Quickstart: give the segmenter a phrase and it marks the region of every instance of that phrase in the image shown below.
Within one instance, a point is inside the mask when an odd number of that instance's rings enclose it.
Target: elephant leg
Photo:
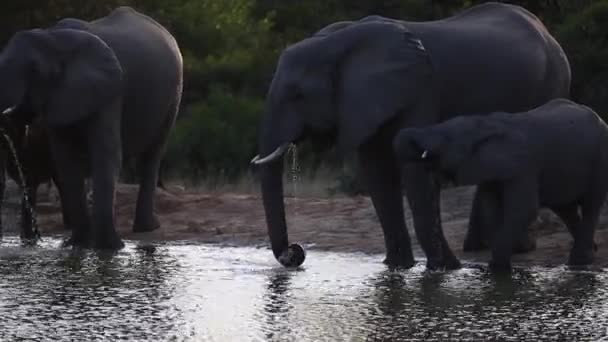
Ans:
[[[480,194],[482,185],[479,185],[475,191],[473,202],[470,215],[468,227],[463,246],[463,251],[469,252],[470,251],[479,251],[488,248],[487,233],[489,229],[494,229],[494,227],[490,227],[487,223],[484,223],[484,211],[488,210],[483,208],[483,203],[480,198]]]
[[[594,252],[597,247],[594,240],[594,235],[601,209],[606,197],[606,189],[608,185],[606,180],[602,179],[597,182],[592,182],[594,188],[588,196],[583,201],[581,205],[581,221],[579,227],[573,234],[574,242],[568,262],[569,265],[587,265],[592,263],[594,258]]]
[[[439,185],[433,174],[426,170],[423,165],[411,164],[405,166],[405,184],[407,196],[413,217],[416,234],[419,242],[427,257],[427,268],[431,269],[442,268],[455,269],[460,267],[460,263],[451,250],[446,240],[442,230],[440,212],[440,208]]]
[[[391,266],[410,267],[415,263],[411,247],[411,242],[406,226],[403,205],[399,168],[389,144],[385,146],[381,142],[372,141],[363,145],[359,151],[362,172],[370,195],[384,233],[384,237],[386,249],[386,258],[383,263]]]
[[[121,164],[121,144],[119,122],[113,122],[111,115],[106,118],[100,117],[97,122],[91,125],[88,136],[89,155],[92,184],[93,201],[92,208],[92,219],[93,247],[98,249],[117,250],[123,248],[124,244],[116,231],[114,206],[115,190]]]
[[[60,187],[56,176],[52,179],[55,183],[57,190],[59,194],[59,197],[63,220],[64,220],[64,229],[66,230],[70,230],[72,229],[71,220],[69,216],[69,212],[66,209],[66,205],[65,207],[62,203],[61,197],[62,199],[61,191],[62,191]]]
[[[490,263],[490,269],[497,271],[501,271],[510,270],[511,266],[510,260],[513,250],[514,241],[522,235],[537,215],[539,206],[537,188],[534,182],[516,180],[505,183],[502,193],[502,223],[493,237],[492,242],[492,259]]]
[[[90,223],[85,199],[84,182],[85,177],[82,162],[78,157],[79,153],[74,143],[68,139],[64,139],[52,133],[50,141],[52,155],[56,169],[56,181],[58,186],[62,208],[64,225],[69,225],[72,232],[72,236],[66,245],[72,245],[75,247],[88,247],[90,243]]]
[[[515,238],[513,245],[513,253],[518,254],[527,253],[536,249],[536,241],[531,234],[529,227],[527,227],[521,233],[521,235]]]
[[[0,240],[2,239],[3,233],[2,209],[4,205],[4,196],[6,185],[6,165],[7,157],[6,152],[0,152]]]
[[[54,164],[51,168],[51,180],[49,183],[49,194],[53,184],[56,188],[59,195],[59,203],[61,208],[64,225],[64,230],[71,230],[72,226],[70,222],[69,213],[66,209],[67,207],[63,204],[61,199],[63,196],[61,188],[58,177],[58,172]]]
[[[488,202],[489,200],[488,194],[483,192],[492,192],[491,186],[486,184],[482,184],[477,187],[475,194],[467,232],[463,246],[463,251],[480,251],[489,247],[489,234],[497,229],[498,221],[500,213],[495,206],[490,206]],[[536,243],[534,239],[530,234],[529,229],[525,229],[521,236],[516,238],[513,245],[513,253],[525,253],[536,249]]]
[[[31,243],[36,241],[37,237],[34,232],[33,211],[35,210],[37,202],[37,195],[38,183],[28,179],[26,188],[27,194],[27,199],[24,194],[21,203],[21,239],[27,243]]]
[[[564,206],[557,208],[552,208],[553,212],[561,219],[566,226],[574,240],[581,229],[582,220],[579,211],[579,206],[576,204],[568,206]],[[597,251],[597,245],[594,241],[593,246],[593,252]]]
[[[143,155],[138,162],[139,175],[140,179],[140,183],[137,201],[136,213],[133,228],[133,232],[149,232],[157,229],[161,226],[158,219],[154,212],[154,202],[156,189],[158,181],[158,175],[160,163],[162,155],[162,148]]]
[[[479,184],[476,190],[467,233],[463,246],[463,251],[478,251],[488,248],[491,237],[501,224],[502,216],[502,209],[500,200],[498,195],[501,191],[490,184]]]
[[[572,237],[575,238],[576,234],[580,229],[581,217],[578,211],[578,205],[574,205],[564,206],[557,208],[552,208],[552,210],[563,222],[566,226]]]

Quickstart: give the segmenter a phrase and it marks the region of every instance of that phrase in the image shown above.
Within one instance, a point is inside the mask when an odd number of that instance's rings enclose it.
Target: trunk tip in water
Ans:
[[[306,257],[306,253],[304,249],[298,244],[291,244],[277,259],[283,266],[291,268],[292,267],[298,267],[304,263]]]

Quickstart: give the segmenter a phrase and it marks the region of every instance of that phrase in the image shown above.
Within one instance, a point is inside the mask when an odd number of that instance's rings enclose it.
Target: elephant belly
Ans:
[[[548,169],[545,173],[541,175],[539,185],[539,199],[542,206],[553,207],[575,203],[579,203],[589,190],[591,171],[587,164],[578,164],[574,160],[572,164],[562,164],[562,167],[556,165],[553,169]]]

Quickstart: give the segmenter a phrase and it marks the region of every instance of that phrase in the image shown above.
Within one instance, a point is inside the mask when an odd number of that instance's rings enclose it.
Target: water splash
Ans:
[[[298,190],[297,188],[300,178],[300,167],[298,162],[298,158],[297,147],[295,144],[290,144],[289,150],[288,150],[291,155],[291,163],[290,170],[292,186],[292,192],[294,199],[297,199],[297,194]]]
[[[18,175],[20,186],[23,192],[23,199],[25,207],[28,212],[30,216],[32,229],[33,229],[34,237],[29,243],[34,243],[41,238],[37,223],[36,213],[30,201],[28,187],[26,183],[25,178],[23,171],[22,165],[20,164],[16,149],[14,145],[12,140],[6,131],[2,128],[0,128],[0,133],[5,140],[14,160]]]
[[[292,190],[293,206],[292,215],[295,221],[297,218],[298,185],[300,174],[300,169],[298,161],[297,146],[293,143],[289,145],[288,155],[291,155],[289,170],[291,184]]]

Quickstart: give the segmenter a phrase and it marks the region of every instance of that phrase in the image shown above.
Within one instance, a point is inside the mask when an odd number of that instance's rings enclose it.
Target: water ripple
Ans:
[[[379,261],[381,257],[358,254],[341,254],[310,251],[305,266],[295,271],[280,268],[266,249],[223,247],[177,243],[157,246],[153,253],[129,241],[126,248],[113,257],[92,252],[74,252],[59,248],[59,239],[46,238],[41,246],[34,248],[20,248],[15,237],[4,240],[0,246],[0,340],[100,340],[171,341],[333,341],[337,340],[394,341],[436,340],[455,341],[501,340],[508,341],[531,340],[598,340],[608,335],[608,274],[604,271],[574,271],[563,268],[541,268],[517,269],[512,276],[496,277],[477,265],[450,272],[428,272],[421,263],[408,271],[389,271]]]

